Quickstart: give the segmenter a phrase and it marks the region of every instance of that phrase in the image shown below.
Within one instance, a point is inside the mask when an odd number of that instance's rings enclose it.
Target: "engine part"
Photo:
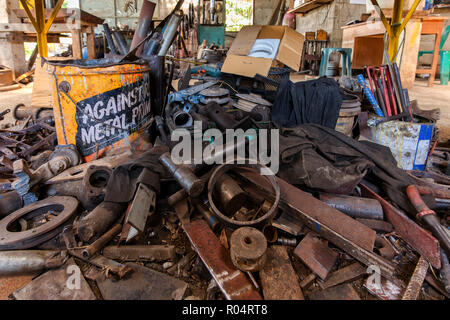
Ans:
[[[0,194],[0,218],[1,218],[23,207],[23,201],[21,196],[15,191],[11,191],[4,193]]]
[[[0,250],[15,250],[31,248],[47,241],[60,233],[65,223],[70,221],[77,212],[78,202],[74,197],[68,197],[57,196],[36,202],[12,213],[0,221]],[[36,227],[22,231],[19,224],[19,219],[30,219],[43,215],[48,221]]]
[[[0,276],[11,276],[35,273],[48,269],[57,268],[63,265],[67,257],[67,255],[62,252],[57,251],[39,250],[19,250],[15,251],[8,251],[0,252]]]
[[[103,255],[107,258],[115,260],[124,261],[160,261],[175,260],[176,256],[175,246],[171,245],[134,245],[130,246],[108,246],[103,249]]]
[[[159,160],[163,165],[172,175],[177,181],[186,191],[190,196],[195,197],[199,196],[203,190],[204,186],[204,181],[195,176],[195,174],[188,168],[186,166],[174,164],[169,153],[168,152],[160,156]]]
[[[176,110],[173,114],[172,116],[175,127],[182,128],[191,127],[193,124],[193,119],[190,113],[186,112],[182,110]]]
[[[56,147],[54,152],[47,163],[41,166],[32,173],[24,159],[17,160],[13,163],[14,173],[18,179],[14,181],[12,185],[19,195],[23,196],[27,194],[33,186],[50,179],[70,167],[80,164],[81,158],[75,146],[73,145],[61,145]]]
[[[230,93],[228,89],[222,88],[215,86],[203,90],[199,93],[205,98],[202,102],[203,104],[207,104],[211,102],[215,102],[221,105],[227,104],[230,100]]]
[[[246,195],[237,182],[227,174],[224,174],[219,177],[215,186],[215,190],[218,196],[217,197],[225,213],[229,216],[233,214],[242,207],[246,200]]]
[[[88,214],[79,220],[76,224],[75,228],[80,239],[85,242],[89,242],[95,237],[103,235],[108,229],[120,216],[125,210],[125,206],[121,204],[112,202],[106,202],[104,201]]]
[[[212,174],[208,183],[208,200],[214,214],[222,223],[232,228],[245,227],[243,226],[252,227],[260,226],[261,227],[272,220],[276,213],[280,199],[280,189],[274,176],[272,175],[262,176],[271,184],[274,194],[274,200],[272,206],[269,211],[256,220],[244,221],[233,220],[222,213],[215,204],[213,198],[215,187],[221,176],[232,169],[241,168],[253,169],[259,173],[269,169],[265,166],[259,163],[255,164],[236,164],[233,160],[225,163],[216,168]]]
[[[374,199],[370,199],[366,198],[356,197],[341,195],[336,195],[321,193],[320,192],[319,199],[327,204],[332,207],[354,218],[370,219],[383,220],[383,210],[380,202]]]
[[[83,179],[64,181],[59,183],[51,184],[47,192],[47,194],[51,196],[55,195],[72,196],[77,198],[85,209],[92,210],[103,201],[107,184],[112,173],[112,169],[106,166],[102,166],[90,165],[83,173]]]
[[[250,227],[243,227],[234,231],[230,238],[230,254],[233,264],[242,271],[247,272],[253,272],[261,270],[264,266],[266,259],[267,241],[264,235],[257,229]]]
[[[82,254],[85,258],[89,258],[99,251],[104,247],[121,231],[123,225],[117,224],[107,232],[104,234],[91,244],[82,250]]]

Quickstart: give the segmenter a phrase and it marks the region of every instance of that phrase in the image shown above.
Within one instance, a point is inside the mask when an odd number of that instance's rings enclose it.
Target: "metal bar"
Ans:
[[[31,23],[37,32],[39,29],[39,28],[37,24],[36,20],[33,15],[26,1],[27,0],[20,0],[21,3],[24,8],[25,11],[27,15],[30,20]]]
[[[412,6],[409,10],[407,14],[403,20],[403,21],[399,29],[400,33],[406,27],[406,23],[407,24],[414,13],[417,7],[421,1],[422,0],[415,0],[415,1]]]
[[[236,268],[232,263],[229,252],[225,249],[211,230],[206,222],[202,220],[198,220],[182,226],[187,235],[192,245],[223,293],[226,299],[231,300],[261,300],[262,298],[245,274]]]
[[[48,57],[47,39],[45,29],[45,11],[44,4],[43,0],[35,0],[35,6],[36,22],[38,26],[37,35],[38,48],[40,56],[45,58]]]
[[[371,0],[372,5],[376,8],[375,9],[380,16],[382,22],[385,27],[386,31],[387,31],[389,36],[391,36],[392,32],[390,24],[380,7],[377,1],[378,0]]]
[[[412,275],[404,294],[403,295],[402,300],[416,300],[420,292],[421,288],[426,276],[428,268],[428,262],[421,256]]]

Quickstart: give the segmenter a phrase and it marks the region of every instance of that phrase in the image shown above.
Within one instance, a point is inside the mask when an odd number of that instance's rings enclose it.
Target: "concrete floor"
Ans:
[[[420,108],[426,110],[440,108],[441,112],[441,117],[437,124],[440,131],[440,142],[446,142],[450,140],[450,85],[444,86],[439,84],[439,81],[435,81],[433,87],[427,87],[427,80],[416,80],[414,87],[409,92],[410,100],[417,100]]]

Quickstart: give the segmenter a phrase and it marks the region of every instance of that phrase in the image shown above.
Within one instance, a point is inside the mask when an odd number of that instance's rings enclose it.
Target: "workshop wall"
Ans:
[[[342,37],[343,33],[341,27],[353,20],[360,19],[361,14],[366,12],[366,4],[351,4],[349,0],[336,0],[328,5],[323,6],[310,12],[303,16],[297,15],[296,20],[296,30],[303,34],[309,31],[315,31],[319,29],[325,30],[329,35],[330,42],[329,47],[341,47]]]
[[[254,3],[254,9],[255,13],[254,18],[254,24],[258,25],[264,25],[268,23],[273,11],[276,1],[270,0],[255,0]]]

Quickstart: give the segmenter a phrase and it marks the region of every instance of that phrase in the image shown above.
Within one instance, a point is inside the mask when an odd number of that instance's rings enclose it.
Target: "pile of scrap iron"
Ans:
[[[88,157],[79,137],[67,142],[54,132],[62,130],[60,116],[39,118],[28,117],[16,126],[1,130],[2,174],[0,205],[0,277],[31,274],[30,282],[10,293],[13,299],[129,300],[133,299],[196,300],[375,300],[443,300],[450,296],[450,238],[449,233],[450,181],[448,175],[449,149],[429,146],[425,155],[429,168],[405,170],[399,167],[389,148],[362,138],[370,128],[388,123],[385,119],[374,124],[370,108],[356,79],[348,77],[340,82],[324,78],[294,83],[289,80],[290,68],[273,68],[267,73],[251,77],[225,72],[221,67],[227,58],[222,47],[209,46],[207,55],[194,52],[195,58],[181,59],[167,54],[184,48],[182,41],[174,41],[194,19],[179,13],[181,0],[172,13],[155,28],[151,30],[151,14],[141,14],[136,40],[130,50],[123,42],[118,49],[105,27],[110,53],[120,64],[137,62],[150,64],[151,118],[138,132],[143,143],[132,142],[100,152],[105,145],[97,141]],[[344,134],[337,129],[343,109],[365,108],[369,111],[358,113],[358,123]],[[81,105],[69,83],[57,83],[61,103],[74,103],[88,119],[87,103]],[[116,123],[110,120],[98,124],[111,127]],[[105,139],[115,137],[111,128]],[[411,112],[406,121],[417,116]],[[81,127],[81,116],[76,119]]]

